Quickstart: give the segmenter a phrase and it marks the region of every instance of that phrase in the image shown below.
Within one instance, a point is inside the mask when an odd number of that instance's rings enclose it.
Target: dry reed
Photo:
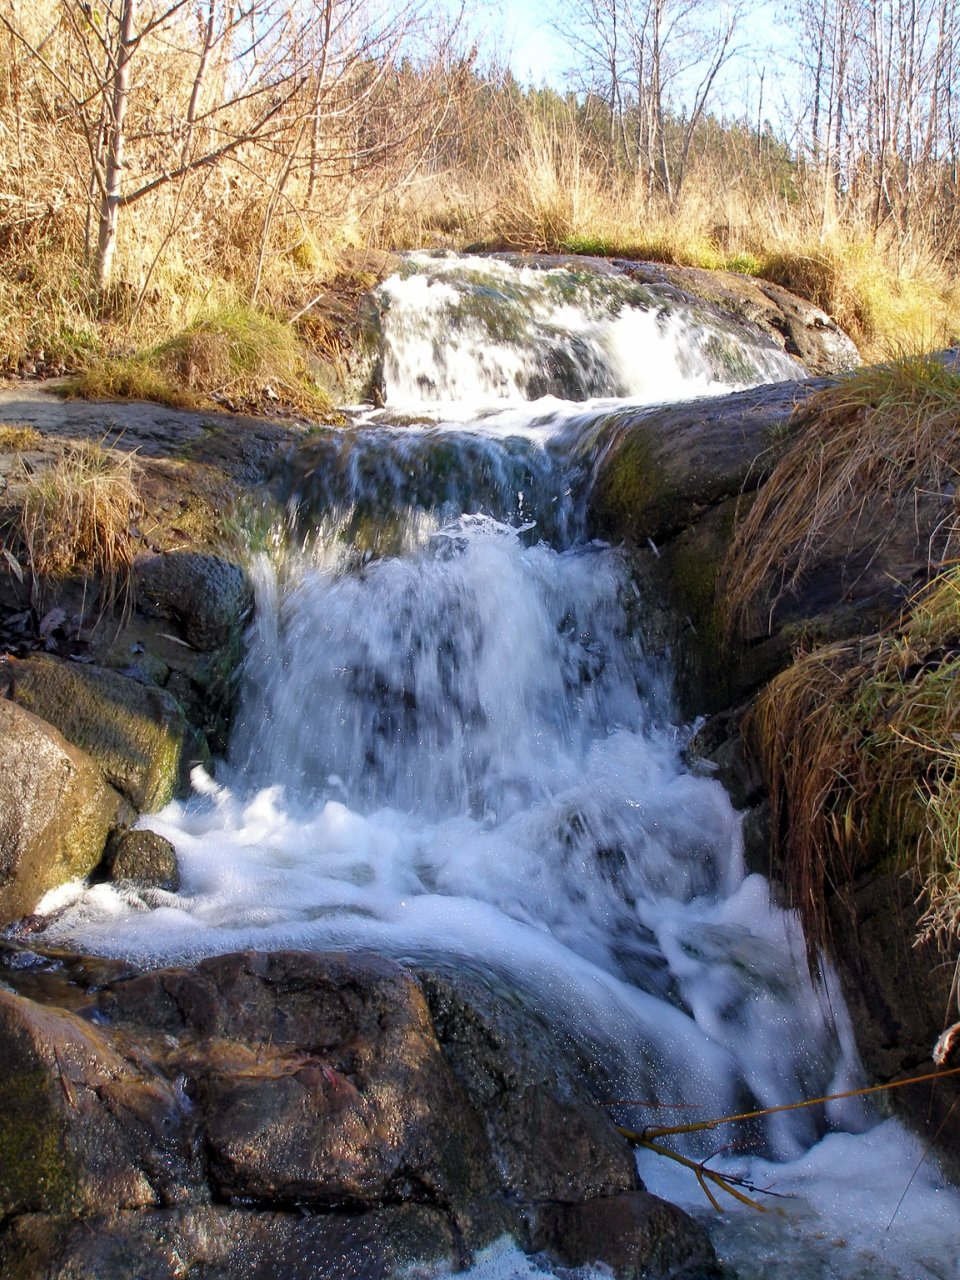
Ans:
[[[64,577],[79,572],[99,578],[101,606],[106,609],[128,604],[135,544],[130,525],[141,512],[140,471],[134,455],[88,442],[63,444],[54,463],[28,474],[18,528],[36,588],[44,579]]]
[[[872,502],[884,501],[894,513],[912,505],[921,489],[948,493],[960,469],[960,372],[953,363],[927,356],[905,356],[882,366],[866,368],[805,400],[789,425],[792,438],[736,532],[724,569],[718,598],[723,600],[727,633],[756,626],[783,595],[794,589],[820,550],[832,538],[854,528]],[[949,528],[944,535],[946,555],[953,539]]]

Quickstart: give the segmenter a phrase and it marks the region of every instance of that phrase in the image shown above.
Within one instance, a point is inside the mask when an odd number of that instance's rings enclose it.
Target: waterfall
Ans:
[[[644,648],[640,599],[618,550],[584,540],[582,508],[592,446],[624,407],[727,391],[800,371],[771,345],[614,276],[585,277],[562,266],[540,271],[497,260],[414,257],[381,291],[385,408],[308,442],[291,464],[286,494],[291,548],[254,564],[258,600],[229,758],[212,778],[198,771],[195,796],[143,821],[177,845],[182,890],[76,889],[47,937],[153,965],[245,948],[373,948],[414,964],[465,964],[505,979],[593,1058],[616,1096],[682,1107],[685,1121],[818,1096],[855,1084],[858,1065],[840,996],[812,987],[797,919],[772,904],[765,878],[744,871],[738,818],[720,784],[685,767],[686,732],[674,718],[664,657]],[[749,1152],[725,1151],[714,1164],[795,1197],[793,1224],[740,1211],[715,1223],[717,1245],[746,1275],[774,1276],[777,1257],[796,1275],[956,1275],[925,1268],[948,1243],[959,1200],[925,1172],[902,1209],[905,1237],[881,1263],[882,1230],[917,1160],[912,1139],[854,1102],[772,1117],[754,1128]],[[698,1188],[648,1153],[641,1170],[651,1189],[693,1203]],[[535,1276],[533,1265],[509,1250],[480,1261],[478,1277]],[[686,1151],[705,1156],[718,1145],[714,1136],[688,1139]],[[639,1125],[676,1112],[626,1112]]]

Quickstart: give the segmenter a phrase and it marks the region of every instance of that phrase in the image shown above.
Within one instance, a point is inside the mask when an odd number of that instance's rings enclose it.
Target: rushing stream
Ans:
[[[856,1056],[839,994],[812,989],[796,920],[770,905],[766,880],[743,870],[738,817],[718,783],[686,769],[662,656],[645,652],[639,596],[618,551],[583,539],[583,500],[605,429],[627,407],[701,395],[801,374],[773,345],[616,277],[589,277],[495,261],[416,257],[382,288],[385,406],[347,429],[322,432],[292,463],[287,544],[256,561],[258,604],[230,757],[212,778],[196,774],[196,797],[148,818],[150,826],[176,843],[183,883],[180,893],[136,894],[103,884],[74,896],[49,933],[80,947],[155,964],[244,948],[372,948],[418,963],[470,964],[504,978],[597,1060],[618,1096],[681,1106],[686,1120],[819,1096],[857,1083]],[[782,1196],[766,1216],[737,1206],[710,1221],[717,1249],[743,1276],[959,1276],[960,1197],[937,1181],[916,1142],[857,1102],[772,1117],[712,1162]],[[647,1155],[640,1170],[651,1190],[702,1209],[695,1180],[667,1161]],[[547,1274],[506,1245],[477,1262],[482,1280]],[[678,1112],[631,1109],[622,1118],[640,1127]],[[684,1148],[703,1155],[731,1141],[714,1135]]]

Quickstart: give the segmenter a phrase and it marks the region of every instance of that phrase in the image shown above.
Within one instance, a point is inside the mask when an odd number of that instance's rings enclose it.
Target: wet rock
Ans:
[[[640,1190],[574,1205],[551,1206],[540,1212],[534,1243],[565,1264],[573,1266],[591,1265],[600,1257],[621,1280],[641,1280],[645,1277],[662,1276],[677,1280],[720,1280],[723,1274],[704,1229],[678,1207]]]
[[[0,922],[6,923],[32,910],[44,892],[69,880],[87,875],[100,860],[108,831],[115,822],[121,801],[92,759],[65,740],[57,730],[10,701],[0,699]]]
[[[174,892],[180,888],[180,878],[175,849],[171,842],[153,831],[120,829],[110,835],[104,855],[104,868],[113,881],[130,881],[140,886],[156,887]]]
[[[236,955],[203,962],[196,969],[145,974],[100,996],[100,1008],[116,1025],[163,1033],[189,1045],[203,1037],[203,1053],[178,1052],[176,1067],[190,1078],[210,1157],[210,1178],[219,1196],[271,1205],[349,1205],[369,1208],[386,1200],[410,1199],[455,1207],[495,1193],[495,1177],[477,1116],[441,1054],[419,986],[396,966],[378,959],[292,953]]]
[[[94,1221],[32,1214],[15,1220],[0,1231],[0,1272],[9,1280],[103,1280],[131,1276],[131,1259],[135,1259],[137,1280],[178,1280],[187,1275],[219,1280],[377,1280],[393,1280],[415,1264],[456,1263],[460,1257],[454,1233],[441,1213],[419,1205],[388,1206],[359,1216],[257,1211],[208,1206],[143,1214],[119,1213]]]
[[[0,990],[0,1042],[4,1047],[4,1069],[0,1077],[0,1214],[40,1212],[98,1215],[126,1208],[178,1202],[198,1192],[197,1164],[174,1088],[151,1072],[142,1073],[116,1051],[97,1028],[66,1010],[47,1008],[7,991]]]
[[[565,1068],[547,1029],[493,986],[470,976],[465,986],[442,974],[430,985],[436,1028],[419,982],[395,964],[372,956],[250,953],[207,960],[195,967],[131,974],[21,949],[7,954],[4,977],[61,1002],[70,983],[98,983],[75,1013],[0,990],[0,1038],[13,1045],[0,1094],[0,1273],[12,1276],[123,1276],[132,1251],[141,1277],[175,1277],[192,1268],[223,1279],[284,1276],[393,1277],[412,1262],[462,1267],[474,1250],[509,1232],[526,1248],[544,1249],[560,1260],[606,1261],[618,1277],[682,1275],[681,1265],[713,1257],[693,1223],[683,1237],[684,1215],[641,1191],[631,1154],[603,1111],[589,1101],[580,1063]]]
[[[850,370],[860,363],[859,353],[849,336],[819,308],[773,282],[734,273],[647,263],[625,263],[624,268],[631,278],[650,284],[667,283],[683,293],[713,304],[759,328],[773,337],[786,353],[801,361],[810,375],[828,375]]]
[[[252,602],[250,586],[242,569],[219,556],[191,551],[173,551],[163,555],[141,555],[134,563],[134,573],[137,607],[148,617],[171,621],[179,627],[186,641],[197,650],[208,651],[228,645],[238,636],[246,614]]]
[[[175,793],[189,767],[192,736],[180,704],[168,692],[142,684],[105,668],[70,663],[39,653],[24,659],[9,659],[6,665],[10,677],[9,698],[56,727],[67,740],[88,753],[97,763],[110,783],[125,795],[139,812],[161,808]]]
[[[829,899],[830,951],[840,975],[860,1055],[870,1078],[894,1082],[933,1071],[931,1053],[938,1034],[956,1017],[956,977],[960,956],[960,945],[953,939],[941,951],[933,941],[916,942],[922,890],[915,868],[905,870],[880,864]],[[955,1078],[945,1078],[890,1091],[880,1099],[881,1105],[900,1117],[935,1147],[948,1175],[960,1180],[960,1091]]]
[[[503,1182],[512,1193],[536,1201],[576,1202],[640,1188],[633,1155],[589,1095],[587,1067],[571,1043],[558,1050],[557,1035],[514,992],[496,989],[491,978],[467,972],[432,969],[420,973],[439,1038],[452,1068],[478,1106]]]

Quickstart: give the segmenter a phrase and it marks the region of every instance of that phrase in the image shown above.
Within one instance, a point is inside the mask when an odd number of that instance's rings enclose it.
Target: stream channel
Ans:
[[[385,406],[312,438],[293,459],[284,537],[267,535],[252,568],[258,594],[230,755],[212,777],[195,773],[195,796],[143,821],[176,844],[183,889],[144,898],[109,885],[57,893],[66,910],[47,934],[80,949],[160,964],[248,948],[357,948],[493,971],[598,1060],[614,1096],[659,1104],[616,1113],[632,1127],[706,1118],[823,1095],[861,1083],[855,1049],[839,992],[811,987],[798,922],[771,904],[766,879],[744,871],[739,820],[720,784],[683,763],[688,733],[671,708],[668,656],[645,649],[641,598],[618,549],[586,540],[584,512],[592,473],[611,422],[644,406],[804,375],[772,345],[622,279],[495,260],[416,255],[380,289]],[[730,1202],[713,1214],[689,1172],[649,1152],[639,1166],[648,1189],[685,1205],[707,1222],[718,1253],[742,1277],[960,1277],[960,1198],[905,1129],[858,1101],[771,1117],[749,1132],[689,1138],[681,1149],[775,1194],[765,1215]],[[471,1275],[486,1280],[555,1275],[505,1243],[479,1259]]]

